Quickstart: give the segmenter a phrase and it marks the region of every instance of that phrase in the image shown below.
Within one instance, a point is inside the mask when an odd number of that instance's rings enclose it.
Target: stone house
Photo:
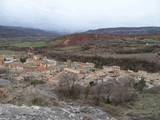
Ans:
[[[38,55],[34,55],[33,58],[35,60],[43,60],[47,59],[47,57],[39,54]]]
[[[39,68],[38,66],[36,70],[41,73],[45,73],[48,74],[52,73],[52,71],[49,67],[39,66]]]
[[[10,63],[15,61],[14,57],[12,56],[5,56],[4,59],[4,63]]]
[[[8,66],[9,68],[15,70],[19,71],[23,71],[25,68],[26,66],[27,68],[27,65],[23,63],[19,62],[11,62],[13,63],[9,63]]]

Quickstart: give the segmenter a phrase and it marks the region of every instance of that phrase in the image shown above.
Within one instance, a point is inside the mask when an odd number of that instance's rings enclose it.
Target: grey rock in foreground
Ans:
[[[7,86],[11,84],[12,83],[8,80],[7,80],[0,78],[0,86]]]
[[[115,120],[115,119],[110,117],[105,113],[98,109],[88,106],[83,106],[71,104],[66,104],[65,107],[61,108],[62,107],[50,107],[52,108],[45,107],[33,106],[29,107],[25,106],[19,106],[8,104],[0,104],[0,120]],[[91,119],[84,119],[85,117]]]

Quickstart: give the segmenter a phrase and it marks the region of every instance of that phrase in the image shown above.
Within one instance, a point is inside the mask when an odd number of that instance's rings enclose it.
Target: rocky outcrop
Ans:
[[[0,86],[2,87],[3,86],[7,86],[11,84],[12,83],[8,80],[7,80],[0,78]]]
[[[88,106],[82,106],[74,104],[66,104],[65,107],[61,108],[62,107],[54,107],[48,108],[48,107],[30,106],[32,107],[24,106],[19,106],[8,104],[0,104],[0,120],[89,120],[115,120],[115,119],[110,117],[105,113],[98,109]]]

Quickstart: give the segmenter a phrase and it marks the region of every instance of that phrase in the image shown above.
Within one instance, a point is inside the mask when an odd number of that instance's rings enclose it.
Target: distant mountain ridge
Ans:
[[[45,31],[38,29],[36,29],[21,27],[5,26],[0,25],[0,36],[1,38],[12,37],[28,37],[26,36],[33,37],[56,37],[60,35],[56,32],[51,32]]]
[[[116,28],[105,28],[93,30],[90,30],[84,33],[93,34],[103,34],[118,35],[147,35],[160,34],[160,27],[120,27]]]

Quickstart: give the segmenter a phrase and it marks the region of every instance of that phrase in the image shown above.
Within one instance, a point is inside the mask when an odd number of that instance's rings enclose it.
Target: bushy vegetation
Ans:
[[[111,104],[113,105],[117,105],[127,102],[134,101],[136,97],[136,95],[135,90],[129,87],[127,87],[119,85],[103,84],[97,84],[91,87],[90,88],[88,94],[87,92],[87,97],[84,99],[90,99],[96,102],[94,103],[97,105],[99,105],[101,103]],[[87,91],[89,90],[87,89],[86,89]]]
[[[79,81],[77,77],[73,75],[63,74],[61,74],[59,78],[59,83],[57,88],[58,92],[58,96],[59,95],[61,99],[80,99],[85,101],[88,100],[94,101],[95,104],[98,105],[101,103],[105,103],[115,105],[123,104],[122,103],[131,101],[135,100],[136,96],[135,90],[133,88],[124,86],[125,85],[112,84],[98,83],[90,86],[82,87],[79,83]]]
[[[42,104],[42,100],[39,98],[34,98],[31,100],[31,104],[34,105],[41,105]]]
[[[134,119],[139,120],[159,120],[160,114],[160,95],[153,96],[151,95],[149,96],[148,94],[147,97],[142,97],[138,99],[140,100],[135,101],[134,106],[132,106],[132,109],[126,114],[129,116]]]
[[[45,81],[43,80],[38,80],[34,77],[32,76],[28,76],[24,78],[24,80],[28,85],[32,85],[35,86],[41,84],[45,84]]]
[[[23,63],[25,63],[27,58],[20,58],[20,62]]]
[[[59,75],[58,91],[58,92],[61,98],[65,98],[63,97],[70,98],[74,98],[74,99],[79,97],[81,90],[81,86],[77,83],[79,82],[78,77],[74,75],[70,75],[63,73]]]
[[[29,82],[31,83],[30,84],[34,86],[38,85],[39,84],[44,84],[45,82],[41,80],[33,80]]]
[[[142,92],[146,86],[146,82],[144,78],[142,78],[139,82],[135,83],[134,88],[138,91]]]

